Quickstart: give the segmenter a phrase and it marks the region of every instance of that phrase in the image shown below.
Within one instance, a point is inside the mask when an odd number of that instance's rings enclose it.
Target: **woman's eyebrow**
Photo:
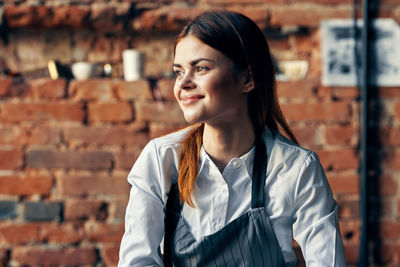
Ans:
[[[196,59],[190,62],[190,65],[193,66],[197,64],[202,61],[208,61],[212,63],[215,63],[215,61],[207,58],[200,58]],[[176,63],[175,64],[174,62],[173,67],[183,67],[180,64]]]

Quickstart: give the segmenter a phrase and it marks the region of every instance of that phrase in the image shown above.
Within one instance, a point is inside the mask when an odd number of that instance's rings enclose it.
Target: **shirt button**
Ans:
[[[234,167],[238,167],[240,164],[241,163],[237,160],[233,162]]]
[[[214,222],[214,224],[213,225],[215,230],[219,229],[221,226],[222,225],[218,222]]]

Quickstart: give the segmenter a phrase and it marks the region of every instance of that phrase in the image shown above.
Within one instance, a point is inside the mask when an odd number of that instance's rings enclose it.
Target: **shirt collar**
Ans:
[[[253,145],[250,150],[241,156],[240,155],[239,159],[244,161],[248,175],[249,175],[250,178],[251,176],[253,165],[255,150],[255,146]],[[201,146],[199,159],[199,163],[198,176],[204,168],[207,161],[211,162],[212,160],[205,150],[203,146]]]
[[[274,139],[277,132],[276,130],[270,130],[266,125],[263,130],[262,136],[266,147],[267,155],[268,159],[270,154],[271,156],[271,152],[273,148],[274,143]],[[251,146],[253,147],[246,153],[239,158],[241,159],[245,162],[247,171],[250,177],[252,176],[252,171],[254,159],[255,150],[255,146]],[[206,161],[212,161],[202,145],[200,150],[198,176],[203,169]]]

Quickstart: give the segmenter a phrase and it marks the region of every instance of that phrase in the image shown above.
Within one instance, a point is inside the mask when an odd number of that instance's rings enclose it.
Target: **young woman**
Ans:
[[[119,266],[295,266],[296,256],[292,247],[292,237],[300,244],[307,266],[345,266],[343,246],[338,226],[337,208],[323,170],[315,153],[299,147],[280,110],[275,91],[275,73],[268,46],[262,32],[253,21],[240,14],[226,11],[215,11],[202,14],[189,23],[177,37],[173,67],[176,77],[174,93],[186,119],[191,125],[185,129],[151,141],[144,149],[128,176],[128,180],[132,187],[126,212],[125,231],[121,244]],[[282,129],[291,141],[279,134]]]

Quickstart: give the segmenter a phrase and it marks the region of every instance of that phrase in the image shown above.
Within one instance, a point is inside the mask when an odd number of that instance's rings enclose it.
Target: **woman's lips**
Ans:
[[[183,105],[190,105],[197,102],[198,101],[203,98],[205,97],[201,95],[190,95],[188,96],[181,96],[181,101]]]

